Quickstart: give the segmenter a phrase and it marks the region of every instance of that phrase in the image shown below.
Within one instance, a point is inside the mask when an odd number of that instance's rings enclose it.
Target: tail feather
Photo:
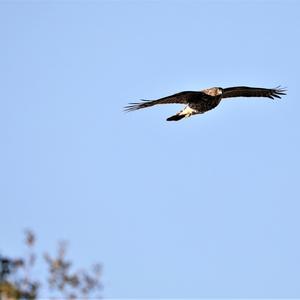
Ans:
[[[178,121],[185,117],[185,115],[175,114],[177,115],[174,115],[166,119],[168,121]]]

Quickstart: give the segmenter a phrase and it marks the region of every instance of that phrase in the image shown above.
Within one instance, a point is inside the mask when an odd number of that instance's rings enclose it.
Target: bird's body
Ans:
[[[203,91],[186,91],[155,100],[143,100],[139,103],[132,103],[124,108],[127,111],[132,111],[160,104],[170,104],[174,103],[179,104],[185,104],[186,106],[183,110],[168,118],[167,121],[177,121],[183,118],[189,117],[196,114],[200,114],[210,110],[218,106],[222,99],[234,97],[265,97],[273,99],[276,98],[281,98],[281,95],[285,95],[286,90],[279,87],[273,89],[259,88],[241,86],[222,89],[224,88],[217,87],[201,90]]]

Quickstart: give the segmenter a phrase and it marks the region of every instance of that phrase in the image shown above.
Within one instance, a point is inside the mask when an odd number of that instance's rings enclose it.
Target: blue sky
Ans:
[[[38,234],[38,248],[54,250],[57,239],[70,240],[70,256],[79,268],[100,260],[104,267],[104,297],[300,297],[299,177],[300,163],[299,73],[300,67],[300,1],[68,1],[0,1],[0,106],[0,197],[1,201],[0,252],[13,255],[22,254],[22,230],[30,227]],[[265,99],[243,99],[225,100],[213,111],[178,122],[165,122],[166,118],[181,108],[177,105],[168,105],[126,114],[122,112],[122,107],[141,98],[154,99],[185,90],[198,90],[213,86],[229,87],[237,85],[272,87],[280,85],[288,88],[288,95],[278,102]]]

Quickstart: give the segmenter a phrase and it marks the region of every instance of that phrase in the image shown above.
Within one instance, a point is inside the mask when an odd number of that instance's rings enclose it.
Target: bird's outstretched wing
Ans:
[[[131,103],[130,102],[128,106],[125,106],[124,110],[128,112],[136,110],[153,106],[159,104],[187,104],[197,98],[201,98],[204,94],[202,92],[194,91],[184,91],[179,93],[155,100],[140,100],[143,102],[135,103]]]
[[[239,97],[265,97],[273,99],[276,98],[281,98],[282,95],[286,95],[286,89],[279,87],[278,87],[271,89],[263,88],[249,87],[243,86],[239,86],[237,87],[232,87],[223,89],[223,91],[222,98]]]

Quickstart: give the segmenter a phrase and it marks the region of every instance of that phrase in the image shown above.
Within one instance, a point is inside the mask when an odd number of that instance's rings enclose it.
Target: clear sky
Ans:
[[[53,249],[59,239],[70,240],[70,256],[78,266],[85,266],[98,261],[104,264],[104,297],[300,297],[300,190],[300,100],[299,96],[300,60],[300,1],[181,1],[0,1],[0,138],[0,197],[1,205],[0,252],[12,255],[22,254],[23,228],[32,228],[38,236],[40,249]],[[288,88],[288,95],[278,102],[263,98],[224,100],[215,110],[178,122],[165,122],[166,118],[180,109],[178,105],[167,105],[126,114],[121,110],[126,104],[143,98],[154,99],[185,90],[198,90],[213,86],[229,87],[237,85],[272,87],[280,85]]]

